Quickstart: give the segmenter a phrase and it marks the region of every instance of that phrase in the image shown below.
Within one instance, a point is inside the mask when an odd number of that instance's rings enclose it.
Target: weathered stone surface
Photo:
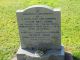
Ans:
[[[61,43],[61,26],[60,28],[61,24],[61,22],[60,24],[61,20],[60,16],[61,18],[61,14],[60,10],[56,9],[53,9],[47,6],[39,5],[35,5],[37,6],[31,6],[23,10],[18,10],[17,13],[17,17],[19,29],[21,43],[21,47],[24,48],[36,48],[34,47],[39,48],[40,48],[40,47],[51,49],[49,48],[60,49]]]
[[[20,47],[17,53],[17,57],[18,59],[16,60],[64,60],[65,55],[64,54],[64,49],[65,48],[61,47],[61,50],[55,50],[57,51],[49,50],[45,53],[47,54],[40,55],[37,53],[36,52],[36,51],[31,50],[27,50],[23,49]]]
[[[36,6],[31,6],[23,10],[18,10],[17,13],[17,17],[19,30],[21,43],[21,46],[17,53],[17,60],[64,60],[64,49],[62,45],[61,47],[61,13],[59,9],[53,9],[47,6],[39,5],[34,5]]]
[[[73,60],[73,58],[71,54],[72,53],[66,52],[65,53],[65,58],[64,56],[65,59],[63,60]],[[11,59],[13,60],[17,60],[17,57],[16,56]],[[48,58],[51,60],[51,59],[54,60],[52,58]]]

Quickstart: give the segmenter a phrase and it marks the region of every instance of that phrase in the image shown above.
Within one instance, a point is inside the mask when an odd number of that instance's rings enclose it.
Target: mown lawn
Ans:
[[[37,4],[42,4],[50,6],[54,8],[61,8],[62,16],[61,15],[62,19],[61,23],[62,27],[61,26],[62,30],[62,43],[65,47],[66,52],[67,51],[70,51],[72,54],[74,58],[74,60],[80,60],[80,0],[0,0],[0,60],[11,60],[11,59],[15,54],[16,53],[19,46],[19,41],[20,43],[19,36],[17,23],[16,16],[16,10],[21,9],[23,9],[29,6]]]

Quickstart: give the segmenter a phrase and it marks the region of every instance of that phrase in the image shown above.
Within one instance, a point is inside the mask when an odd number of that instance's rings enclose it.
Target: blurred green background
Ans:
[[[80,0],[0,0],[0,60],[11,60],[11,59],[15,54],[17,51],[19,47],[20,42],[18,29],[16,15],[16,10],[21,9],[27,8],[29,6],[39,4],[46,5],[50,6],[54,8],[60,8],[61,10],[61,20],[62,18],[61,24],[62,38],[61,36],[62,40],[62,43],[65,47],[65,51],[68,51],[72,53],[74,60],[80,60]]]

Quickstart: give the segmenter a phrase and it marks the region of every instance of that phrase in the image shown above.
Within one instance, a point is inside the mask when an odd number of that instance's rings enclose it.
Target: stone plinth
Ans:
[[[64,53],[64,49],[62,45],[61,50],[53,51],[55,50],[49,50],[45,53],[47,54],[39,55],[40,54],[36,53],[35,49],[33,52],[33,50],[29,50],[23,49],[20,47],[17,53],[17,60],[64,60],[64,55],[65,57]]]

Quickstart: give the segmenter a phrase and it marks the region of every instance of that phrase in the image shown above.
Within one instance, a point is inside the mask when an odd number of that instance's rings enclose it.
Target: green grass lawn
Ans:
[[[15,54],[16,53],[19,46],[19,41],[20,43],[19,36],[17,23],[16,14],[16,10],[21,9],[23,9],[29,6],[37,4],[42,4],[50,6],[54,8],[61,8],[62,16],[61,15],[62,19],[61,23],[62,27],[61,26],[62,30],[62,33],[61,31],[62,35],[62,43],[65,47],[66,52],[67,51],[70,51],[74,57],[74,60],[80,60],[80,0],[0,0],[0,60],[11,60],[11,59]]]

